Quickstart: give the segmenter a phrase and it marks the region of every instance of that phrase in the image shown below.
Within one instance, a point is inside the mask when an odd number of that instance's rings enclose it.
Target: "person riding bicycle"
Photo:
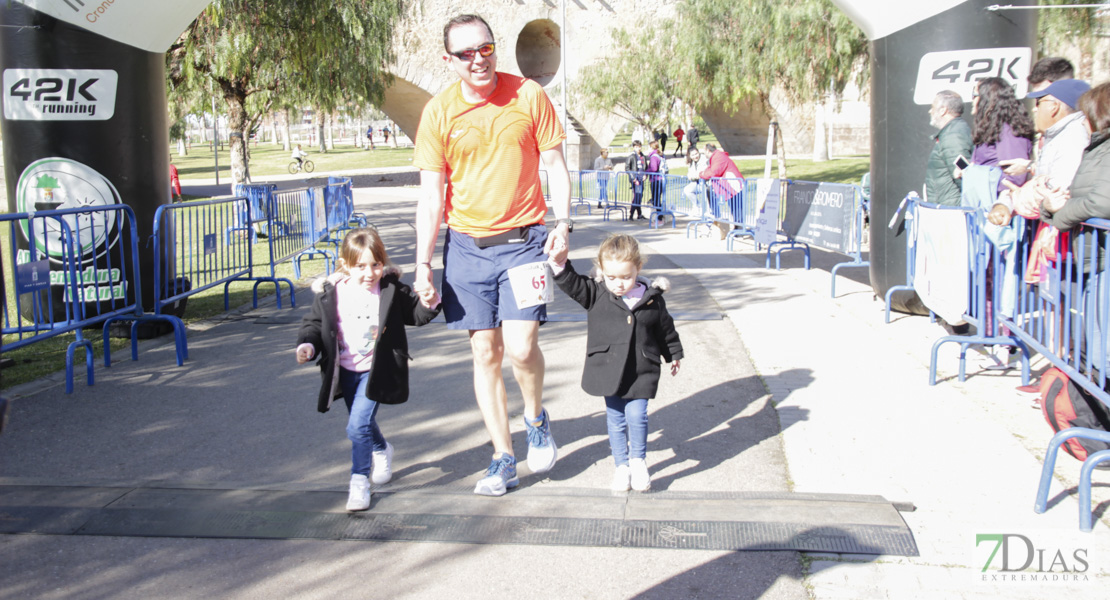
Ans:
[[[292,152],[292,158],[298,162],[298,168],[303,168],[304,164],[304,158],[308,156],[308,154],[302,150],[301,146],[299,143]]]

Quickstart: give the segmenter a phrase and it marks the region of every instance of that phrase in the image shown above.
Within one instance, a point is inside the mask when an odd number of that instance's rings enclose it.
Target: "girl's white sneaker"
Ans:
[[[382,485],[389,482],[392,476],[391,464],[394,452],[393,446],[387,442],[385,451],[372,452],[372,466],[371,479],[374,484],[378,485]]]
[[[611,486],[611,490],[618,492],[627,492],[630,488],[630,479],[631,473],[629,465],[624,464],[622,465],[617,465],[614,474]]]
[[[630,474],[630,484],[632,489],[639,492],[649,491],[651,487],[651,481],[645,459],[632,458],[629,462]]]
[[[349,492],[349,496],[346,509],[353,512],[367,510],[370,505],[371,493],[369,480],[367,476],[358,474],[352,474],[350,482]]]

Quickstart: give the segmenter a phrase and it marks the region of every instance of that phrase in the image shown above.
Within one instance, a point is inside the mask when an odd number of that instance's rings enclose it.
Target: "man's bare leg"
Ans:
[[[493,445],[495,456],[501,453],[513,454],[508,422],[506,390],[501,370],[505,349],[501,328],[481,330],[470,330],[470,337],[474,368],[474,387],[477,403]]]
[[[525,419],[529,445],[527,462],[533,473],[542,473],[552,469],[557,459],[557,450],[550,428],[550,422],[542,406],[542,398],[545,368],[544,358],[538,344],[538,333],[539,323],[534,321],[503,321],[503,339],[505,348],[511,359],[515,378],[520,386],[525,406]]]
[[[542,398],[545,370],[545,360],[538,343],[538,335],[539,323],[535,321],[503,321],[503,346],[511,361],[515,378],[520,387],[524,402],[524,414],[527,419],[534,420],[540,416],[542,411]]]

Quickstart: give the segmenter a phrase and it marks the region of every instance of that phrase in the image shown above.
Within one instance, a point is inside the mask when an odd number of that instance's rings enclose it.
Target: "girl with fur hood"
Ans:
[[[616,469],[612,485],[614,491],[648,491],[651,481],[646,463],[647,423],[647,401],[657,393],[662,359],[670,363],[672,376],[678,373],[683,351],[673,320],[667,311],[663,296],[670,284],[664,277],[652,281],[639,277],[644,262],[635,239],[628,235],[612,235],[601,244],[596,262],[596,276],[592,278],[576,273],[567,256],[567,247],[555,248],[549,259],[559,288],[586,309],[588,320],[587,353],[581,386],[588,394],[605,397],[608,433]]]
[[[300,365],[316,357],[323,380],[316,405],[320,412],[327,412],[334,398],[342,395],[349,412],[347,435],[352,444],[352,470],[347,511],[367,510],[370,503],[370,482],[381,485],[390,481],[393,446],[386,441],[377,425],[376,416],[379,404],[399,404],[407,401],[409,355],[405,325],[425,325],[439,313],[438,296],[420,297],[399,280],[400,272],[390,263],[381,238],[373,228],[351,230],[343,241],[335,275],[313,283],[316,294],[311,311],[303,319],[297,340],[296,357]]]

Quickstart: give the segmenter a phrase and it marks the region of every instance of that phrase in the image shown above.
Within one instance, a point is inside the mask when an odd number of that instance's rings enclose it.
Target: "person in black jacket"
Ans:
[[[641,206],[644,190],[645,172],[647,168],[647,159],[641,150],[641,144],[640,140],[633,140],[632,145],[632,151],[626,162],[626,170],[629,174],[629,180],[633,195],[629,219],[644,219]]]
[[[438,296],[421,299],[399,280],[400,272],[390,264],[383,242],[375,230],[361,227],[346,234],[342,245],[336,274],[313,283],[316,294],[311,311],[303,319],[297,339],[296,358],[302,364],[315,358],[321,370],[322,384],[317,400],[318,412],[327,412],[334,398],[341,394],[349,411],[347,434],[352,444],[352,471],[347,511],[367,510],[370,502],[370,483],[383,484],[390,480],[393,448],[384,438],[376,422],[378,404],[399,404],[408,400],[408,367],[409,355],[405,325],[425,325],[439,313]]]
[[[650,490],[650,476],[646,465],[647,419],[647,401],[657,393],[662,359],[671,363],[671,375],[677,375],[683,353],[681,342],[663,298],[663,292],[669,288],[669,282],[662,277],[652,281],[639,277],[643,262],[636,240],[628,235],[612,235],[600,245],[597,261],[597,276],[593,278],[578,274],[567,257],[567,248],[556,248],[549,259],[559,288],[587,310],[587,354],[582,379],[582,389],[592,395],[603,396],[606,403],[609,440],[616,468],[612,486],[615,491]]]

